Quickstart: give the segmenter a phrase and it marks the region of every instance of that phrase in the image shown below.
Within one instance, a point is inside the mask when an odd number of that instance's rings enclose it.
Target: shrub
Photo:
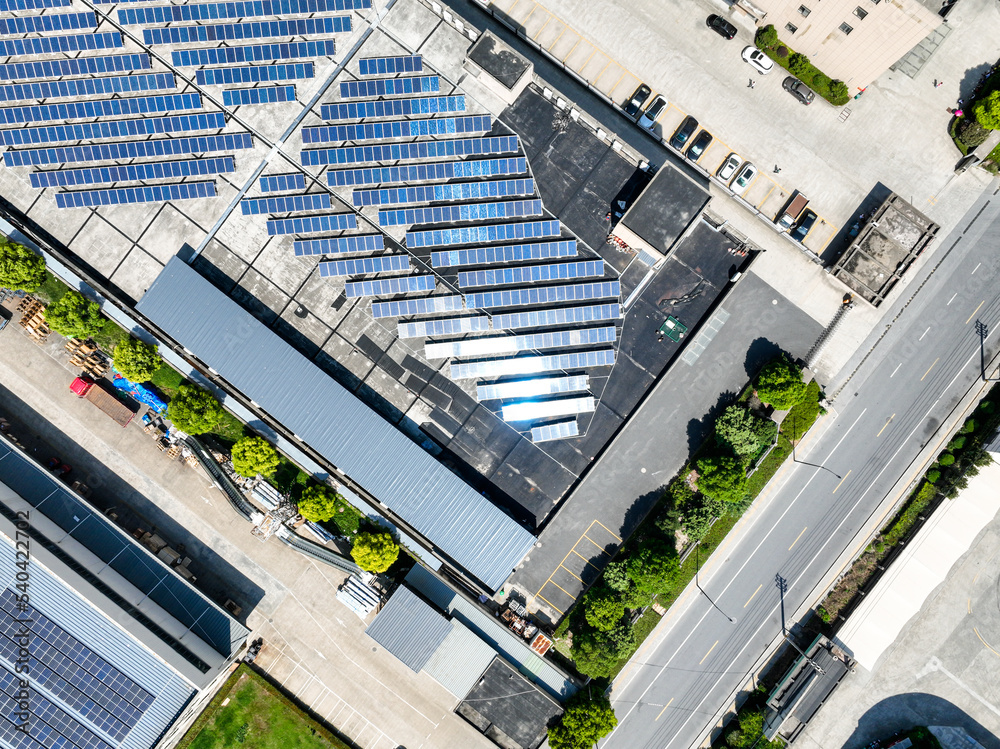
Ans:
[[[162,364],[156,348],[136,338],[130,336],[116,346],[113,353],[113,367],[131,382],[141,383],[148,381]]]
[[[787,47],[782,45],[777,47],[775,51],[778,56],[783,59],[788,57],[789,51]]]
[[[745,461],[752,459],[760,452],[761,448],[773,440],[777,432],[777,426],[773,421],[762,419],[743,406],[733,405],[726,408],[715,422],[715,435],[717,443],[732,450],[735,456]]]
[[[675,547],[657,539],[647,539],[629,559],[627,565],[628,574],[635,586],[636,590],[644,594],[653,595],[669,590],[679,571],[679,564]]]
[[[959,430],[959,434],[970,434],[974,432],[977,428],[977,424],[974,420],[970,418],[964,423],[963,427]]]
[[[788,59],[788,70],[794,75],[800,77],[804,77],[812,70],[812,66],[807,56],[800,53],[792,53]]]
[[[956,436],[947,446],[946,450],[955,452],[960,451],[964,447],[966,439],[964,436]]]
[[[584,606],[585,618],[590,625],[599,630],[606,631],[614,629],[621,620],[625,613],[625,602],[620,593],[605,585],[598,584],[591,588],[584,597]]]
[[[838,80],[834,80],[829,84],[830,100],[835,105],[841,105],[847,103],[850,98],[848,86],[842,81]]]
[[[779,40],[777,32],[771,23],[758,29],[755,35],[755,42],[758,47],[763,48],[768,48],[776,46]]]
[[[974,148],[980,145],[989,137],[990,131],[980,125],[976,119],[972,118],[961,118],[958,123],[956,130],[957,136],[960,142],[968,148]]]
[[[993,91],[985,98],[978,101],[973,107],[973,113],[975,118],[982,127],[991,130],[995,130],[1000,129],[1000,91]]]
[[[698,460],[698,488],[704,495],[722,502],[733,503],[741,501],[747,493],[746,484],[746,471],[743,463],[727,456],[719,456]]]
[[[940,471],[933,469],[927,472],[926,476],[926,480],[931,484],[936,484],[940,477]]]
[[[399,556],[399,547],[389,532],[381,533],[360,533],[356,535],[351,551],[352,556],[359,567],[370,572],[379,573],[384,572],[389,569]]]
[[[830,623],[832,618],[828,611],[821,605],[817,610],[817,614],[824,623]]]
[[[812,426],[818,417],[821,410],[819,403],[821,392],[818,383],[811,381],[807,387],[805,399],[791,408],[783,420],[781,426],[781,432],[790,440],[799,441]]]
[[[168,406],[167,415],[177,429],[192,435],[196,435],[209,432],[216,428],[224,418],[225,413],[221,405],[211,392],[189,383],[180,386],[177,393],[171,400]]]
[[[789,409],[804,400],[807,392],[807,385],[802,379],[801,371],[787,354],[781,353],[764,366],[757,379],[757,394],[761,401],[769,404],[779,410]]]
[[[52,330],[68,338],[86,338],[98,334],[102,329],[104,321],[98,304],[88,299],[78,292],[74,291],[68,291],[54,304],[47,307],[45,313],[46,322]]]
[[[30,293],[36,291],[46,280],[45,260],[42,256],[23,246],[6,239],[0,239],[0,286],[13,290],[22,290]]]
[[[939,456],[938,464],[945,467],[953,465],[955,462],[955,457],[951,454],[946,452]]]
[[[242,476],[251,478],[258,475],[271,477],[282,462],[278,453],[267,440],[261,437],[246,436],[238,440],[231,449],[231,456],[234,470]]]
[[[592,696],[590,689],[579,692],[567,701],[566,708],[556,725],[548,729],[548,744],[551,749],[591,749],[602,738],[612,731],[617,725],[617,719],[608,697],[602,693]]]
[[[825,98],[830,97],[830,91],[831,79],[826,75],[821,72],[817,71],[812,75],[811,88]]]

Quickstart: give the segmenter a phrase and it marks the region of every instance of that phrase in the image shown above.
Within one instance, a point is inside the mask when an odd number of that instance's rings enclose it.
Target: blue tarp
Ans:
[[[147,405],[155,411],[162,414],[166,411],[167,405],[159,396],[141,384],[133,383],[115,370],[112,370],[113,376],[113,384],[115,388],[129,395],[138,401]]]

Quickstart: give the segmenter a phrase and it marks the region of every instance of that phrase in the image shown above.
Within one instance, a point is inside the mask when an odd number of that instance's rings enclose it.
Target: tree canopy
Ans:
[[[56,332],[68,338],[86,338],[97,334],[102,330],[104,321],[98,304],[88,299],[78,292],[74,291],[68,291],[55,303],[47,307],[45,311],[45,320],[49,327]]]
[[[678,573],[679,565],[676,549],[671,545],[659,539],[652,538],[644,541],[636,552],[628,559],[628,573],[637,590],[648,595],[655,595],[668,589]]]
[[[700,459],[697,464],[699,474],[698,481],[699,491],[710,498],[729,503],[737,503],[743,500],[747,491],[746,470],[743,463],[736,459],[726,456],[718,456]]]
[[[172,421],[176,428],[191,435],[195,435],[209,432],[219,425],[223,418],[225,413],[221,405],[211,392],[191,384],[182,384],[168,406],[167,416]]]
[[[590,625],[600,630],[605,631],[613,629],[621,620],[624,615],[626,606],[625,601],[621,593],[612,589],[606,584],[597,584],[588,591],[584,600],[585,618]]]
[[[1000,129],[1000,91],[993,91],[986,98],[979,101],[973,106],[973,113],[976,119],[983,128],[994,130]]]
[[[715,431],[716,441],[722,446],[730,448],[737,457],[745,461],[755,457],[761,448],[772,441],[777,433],[777,426],[772,420],[761,418],[742,405],[731,405],[724,410],[715,423]]]
[[[148,344],[134,337],[130,336],[116,346],[113,353],[113,365],[116,370],[132,382],[141,383],[150,379],[162,363],[155,347]]]
[[[370,572],[380,573],[388,570],[399,556],[399,546],[388,532],[378,533],[365,532],[356,534],[351,551],[352,556],[359,567]]]
[[[756,388],[758,396],[762,402],[769,404],[778,410],[787,410],[803,400],[806,395],[806,383],[802,380],[801,369],[783,352],[770,361],[761,371],[758,377]]]
[[[27,292],[34,292],[44,283],[46,275],[45,261],[42,256],[23,246],[5,239],[0,239],[0,286],[13,290],[23,290]]]
[[[231,449],[231,456],[234,470],[240,475],[251,478],[258,475],[272,476],[281,463],[281,457],[271,444],[265,438],[254,436],[247,436],[238,440]]]
[[[567,701],[565,710],[558,723],[548,730],[548,744],[551,749],[592,749],[599,740],[614,730],[618,722],[608,697],[602,693],[593,696],[588,688],[579,692]]]

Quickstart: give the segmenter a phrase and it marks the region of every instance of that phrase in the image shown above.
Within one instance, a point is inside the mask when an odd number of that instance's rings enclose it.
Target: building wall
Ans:
[[[807,55],[816,66],[832,79],[839,79],[846,83],[852,96],[870,84],[943,22],[942,18],[914,0],[881,0],[877,4],[871,0],[754,0],[754,4],[765,12],[760,25],[772,24],[777,31],[780,39],[796,51]],[[848,35],[839,29],[843,22],[853,28]],[[854,13],[858,7],[867,14],[863,19]],[[785,26],[790,23],[798,29],[793,34]],[[799,10],[801,5],[810,11],[806,17]]]

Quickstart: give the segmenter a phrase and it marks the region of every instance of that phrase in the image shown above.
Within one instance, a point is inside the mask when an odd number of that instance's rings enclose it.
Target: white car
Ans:
[[[743,162],[742,158],[735,153],[731,153],[724,162],[717,173],[717,177],[725,183],[728,183]]]
[[[667,100],[662,96],[657,96],[653,101],[646,109],[639,120],[639,126],[647,129],[651,129],[653,125],[661,114],[667,104]]]
[[[758,175],[758,170],[752,163],[745,163],[740,169],[730,187],[733,192],[737,195],[743,195]]]
[[[774,69],[774,61],[760,50],[753,46],[747,46],[742,53],[742,59],[762,75],[766,75]]]

